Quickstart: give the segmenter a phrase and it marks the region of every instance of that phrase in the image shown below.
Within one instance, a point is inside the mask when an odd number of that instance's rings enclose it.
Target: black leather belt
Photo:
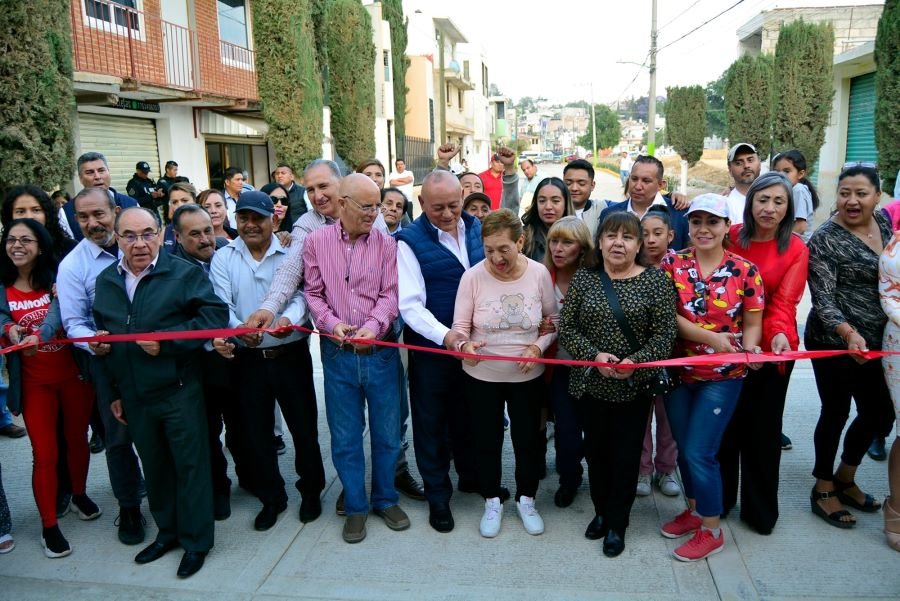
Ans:
[[[328,337],[327,339],[341,350],[358,355],[373,355],[380,347],[376,345],[370,345],[363,348],[359,349],[349,342],[338,342],[336,339]],[[379,340],[386,342],[397,342],[397,337],[391,329],[387,335]]]
[[[251,354],[264,359],[274,359],[297,350],[298,346],[302,344],[307,344],[306,338],[297,341],[282,345],[264,348],[255,348],[245,347],[239,349],[241,353]]]

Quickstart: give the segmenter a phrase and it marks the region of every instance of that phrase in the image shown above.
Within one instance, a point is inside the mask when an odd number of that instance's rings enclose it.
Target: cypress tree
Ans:
[[[825,129],[828,124],[834,92],[832,71],[833,61],[834,33],[830,23],[808,23],[801,20],[782,26],[775,52],[772,90],[774,102],[773,119],[773,147],[778,150],[796,148],[802,152],[811,166],[817,162],[825,137]]]
[[[705,130],[706,108],[706,90],[699,85],[687,87],[671,87],[667,89],[666,120],[666,129],[668,141],[688,164],[693,166],[702,156]]]
[[[391,42],[394,107],[394,129],[396,141],[397,157],[404,156],[406,96],[408,90],[405,83],[405,78],[409,62],[406,52],[408,38],[407,31],[408,19],[403,16],[402,0],[383,0],[383,16],[389,22]]]
[[[772,104],[771,99],[772,57],[764,55],[754,57],[746,55],[736,60],[728,69],[725,76],[725,103],[726,129],[729,143],[748,142],[756,147],[761,157],[767,157],[771,151]]]
[[[0,88],[4,89],[0,101],[0,191],[20,183],[32,183],[48,190],[61,186],[71,178],[74,168],[73,118],[75,111],[73,76],[70,8],[68,0],[36,0],[27,2],[6,2],[4,8],[4,26],[0,35]]]
[[[309,0],[255,0],[252,4],[254,39],[256,54],[257,81],[263,116],[269,126],[268,137],[280,159],[292,165],[295,171],[303,168],[307,162],[322,156],[322,90],[316,58],[315,40]]]
[[[880,170],[888,193],[893,191],[897,174],[900,167],[900,0],[887,0],[879,21],[874,54],[876,64],[875,83],[876,104],[875,109],[875,135]]]

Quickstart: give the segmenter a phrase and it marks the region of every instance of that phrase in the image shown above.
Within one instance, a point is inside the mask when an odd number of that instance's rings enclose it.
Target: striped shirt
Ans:
[[[383,338],[399,314],[398,303],[398,278],[396,264],[396,243],[392,238],[374,227],[369,234],[359,236],[354,243],[350,238],[339,222],[309,233],[305,242],[303,256],[307,304],[319,331],[331,333],[338,324],[342,323],[371,330],[377,338]]]

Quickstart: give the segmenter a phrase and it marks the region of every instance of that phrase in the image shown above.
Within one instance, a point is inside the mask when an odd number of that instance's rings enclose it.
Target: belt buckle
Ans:
[[[262,357],[265,359],[272,359],[278,357],[278,351],[277,347],[275,348],[268,348],[260,349],[262,353]]]

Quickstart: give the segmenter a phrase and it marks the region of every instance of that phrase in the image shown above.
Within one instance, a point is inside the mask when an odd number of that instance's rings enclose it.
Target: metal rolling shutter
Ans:
[[[136,162],[147,161],[152,169],[151,178],[156,179],[161,177],[155,123],[152,119],[142,119],[83,113],[79,113],[79,153],[93,151],[100,152],[106,156],[112,176],[112,187],[124,194],[129,179],[134,175]]]
[[[851,80],[848,115],[846,161],[868,161],[877,162],[878,154],[875,142],[874,125],[875,93],[875,72],[856,77]]]

